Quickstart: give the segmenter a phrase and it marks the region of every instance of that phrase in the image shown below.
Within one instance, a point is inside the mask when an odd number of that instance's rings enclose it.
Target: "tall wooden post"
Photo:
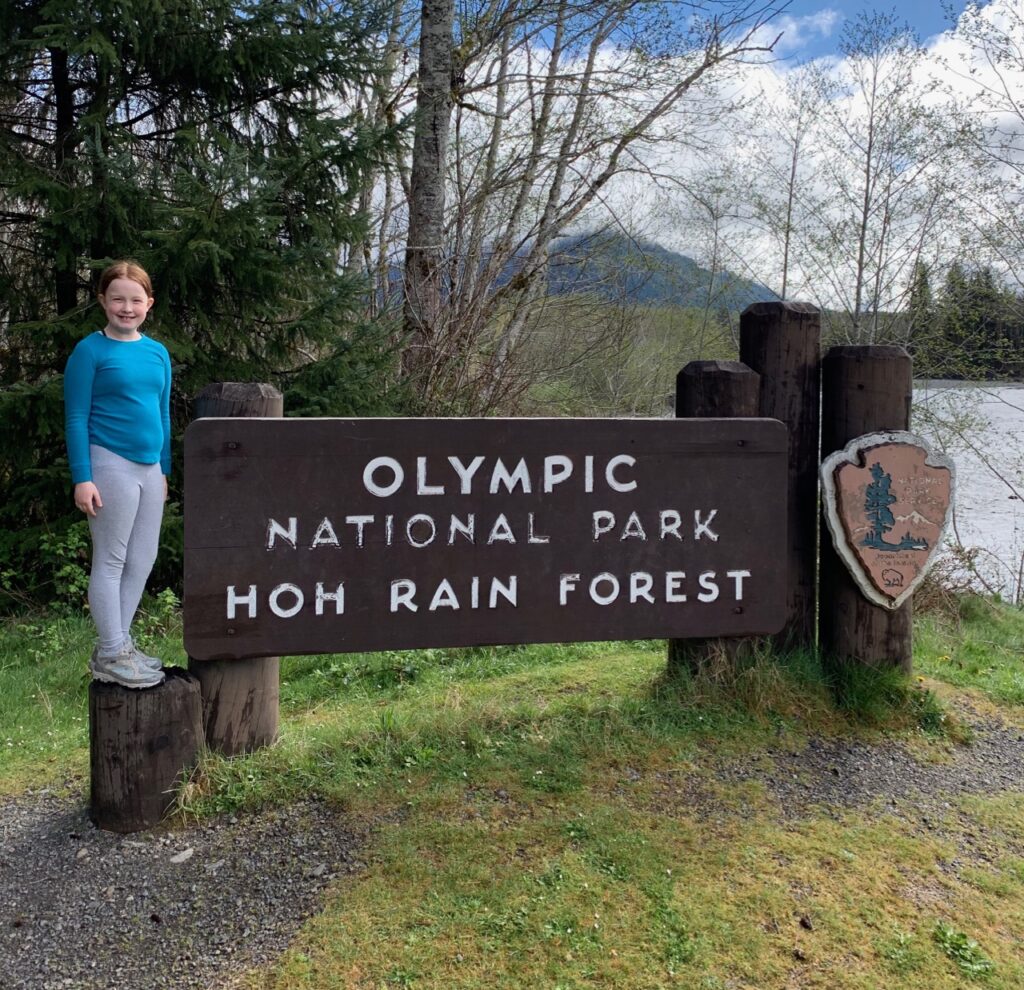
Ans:
[[[709,418],[758,417],[760,376],[741,362],[705,360],[689,362],[676,376],[676,418]],[[671,639],[668,643],[668,664],[670,668],[687,667],[694,673],[714,663],[733,664],[750,639],[742,637],[703,639]]]
[[[785,628],[773,639],[778,647],[814,649],[816,642],[819,431],[820,371],[820,313],[814,305],[796,302],[767,302],[750,305],[740,317],[740,360],[761,376],[759,415],[779,419],[789,427],[788,576],[788,618]]]
[[[206,741],[210,749],[231,756],[251,751],[270,744],[276,739],[279,725],[279,657],[246,658],[221,661],[198,661],[189,657],[189,670],[200,680]],[[215,417],[283,417],[283,396],[270,384],[250,383],[215,383],[205,387],[194,400],[194,418]],[[203,512],[203,506],[189,504],[186,478],[185,512]]]
[[[909,429],[912,390],[912,360],[902,347],[873,345],[832,347],[823,362],[822,456],[828,456],[859,436],[876,432]],[[865,598],[834,548],[827,528],[823,526],[821,542],[821,582],[820,645],[823,656],[830,662],[856,662],[873,666],[897,666],[909,674],[912,660],[912,608],[910,600],[894,611],[874,604]]]

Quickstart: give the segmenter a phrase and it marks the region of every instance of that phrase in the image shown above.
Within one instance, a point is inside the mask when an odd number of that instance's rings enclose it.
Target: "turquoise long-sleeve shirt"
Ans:
[[[133,341],[114,340],[98,330],[77,344],[66,365],[64,383],[66,439],[72,479],[75,484],[93,479],[88,445],[97,444],[135,463],[150,464],[159,462],[164,475],[170,475],[170,396],[171,370],[168,352],[163,345],[145,336]]]

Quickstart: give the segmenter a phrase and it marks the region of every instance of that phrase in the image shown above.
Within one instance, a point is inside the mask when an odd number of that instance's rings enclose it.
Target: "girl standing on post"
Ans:
[[[87,515],[93,544],[88,600],[98,637],[89,668],[96,679],[138,689],[154,686],[164,681],[161,660],[144,655],[134,645],[129,631],[157,553],[170,464],[170,360],[166,348],[139,331],[154,302],[151,280],[143,268],[131,261],[119,261],[103,270],[97,296],[106,317],[106,326],[79,341],[67,363],[64,382],[67,446],[76,506]]]

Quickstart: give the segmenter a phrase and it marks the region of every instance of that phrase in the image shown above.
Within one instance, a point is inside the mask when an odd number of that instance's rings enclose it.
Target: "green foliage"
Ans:
[[[933,938],[942,950],[956,965],[963,974],[970,977],[985,977],[995,968],[993,962],[987,958],[978,943],[962,932],[939,920],[933,931]]]
[[[60,381],[53,379],[36,384],[21,382],[5,387],[0,383],[0,570],[15,575],[0,590],[0,611],[21,607],[37,598],[53,598],[52,574],[40,566],[40,541],[45,535],[59,540],[81,516],[72,503],[70,476],[64,451],[62,390]]]
[[[551,300],[523,347],[521,358],[531,383],[522,403],[532,415],[598,416],[660,416],[674,409],[676,375],[692,359],[735,359],[738,351],[728,313],[677,306],[638,306],[627,302],[615,303],[576,293]]]
[[[1017,706],[1024,705],[1024,673],[1020,661],[1024,648],[1024,612],[1020,608],[989,601],[975,594],[959,598],[959,609],[952,615],[945,613],[918,616],[915,622],[915,664],[923,674],[957,685],[980,690],[1003,703]]]
[[[174,632],[180,621],[179,613],[181,602],[176,593],[171,588],[166,588],[154,595],[146,598],[136,616],[132,631],[133,639],[142,650],[149,653],[157,649],[157,641],[167,637]]]
[[[828,679],[840,708],[862,723],[869,725],[882,725],[902,720],[908,722],[927,734],[959,736],[963,731],[958,725],[950,722],[946,710],[934,693],[923,686],[920,681],[914,682],[897,668],[875,668],[853,663],[837,663],[829,667]]]
[[[51,573],[55,597],[62,605],[78,608],[88,589],[89,576],[87,566],[90,545],[87,521],[83,519],[67,528],[61,535],[45,534],[40,538],[40,554],[42,567]]]
[[[907,316],[910,348],[915,360],[915,373],[923,377],[957,379],[1016,378],[1024,371],[1024,299],[1003,286],[990,267],[966,268],[957,261],[947,271],[942,289],[937,298],[933,298],[927,271],[920,266],[916,269]]]
[[[890,968],[896,973],[901,975],[909,973],[919,968],[923,962],[923,953],[914,935],[902,931],[897,929],[889,939],[883,941],[877,946],[879,954],[886,960]]]
[[[664,901],[659,901],[653,912],[653,916],[662,938],[663,946],[663,958],[669,973],[673,975],[679,967],[693,962],[697,954],[697,943],[680,918],[679,912]]]
[[[94,291],[97,274],[113,258],[134,257],[154,276],[156,303],[145,330],[169,348],[174,374],[175,481],[180,478],[180,433],[189,416],[188,397],[212,381],[270,381],[287,393],[292,411],[334,415],[394,412],[402,398],[388,389],[392,360],[388,327],[364,321],[365,285],[345,272],[344,257],[365,236],[365,220],[355,208],[358,195],[393,147],[395,134],[376,131],[359,109],[361,94],[373,88],[380,72],[379,33],[385,12],[371,1],[345,5],[268,0],[154,3],[150,0],[85,6],[72,0],[3,6],[0,22],[0,305],[5,331],[0,337],[0,570],[19,576],[5,606],[66,593],[39,562],[44,536],[52,547],[66,542],[75,518],[64,456],[61,371],[76,341],[99,326]],[[155,577],[159,586],[177,586],[180,555],[172,554]],[[165,550],[180,542],[180,515],[171,511],[164,535]]]
[[[1012,792],[958,799],[937,834],[921,828],[915,816],[880,814],[874,804],[783,816],[769,796],[717,768],[761,763],[769,773],[774,752],[793,749],[809,735],[843,733],[826,711],[807,707],[807,674],[802,664],[783,687],[795,706],[787,718],[762,725],[763,702],[752,712],[651,686],[665,664],[663,642],[422,651],[381,655],[283,658],[281,741],[273,747],[232,759],[209,755],[182,791],[181,806],[199,815],[313,799],[340,800],[347,820],[370,825],[359,881],[310,921],[272,972],[257,972],[252,979],[289,987],[344,986],[356,966],[374,986],[405,978],[417,986],[546,986],[712,987],[784,985],[797,944],[825,986],[928,988],[972,980],[1008,990],[1022,983],[1016,934],[1024,907],[1020,858],[1021,798]],[[89,622],[79,616],[0,622],[0,794],[70,785],[78,796],[88,769],[85,662],[94,636]],[[571,761],[575,781],[554,798],[516,777],[525,766],[548,770]],[[143,606],[146,616],[169,625],[156,653],[181,662],[180,635],[170,596]],[[951,849],[974,846],[984,836],[985,861],[950,865]],[[984,613],[971,605],[961,619],[991,637]],[[992,659],[1006,668],[1019,666],[1019,650]],[[920,896],[944,907],[922,919]],[[814,929],[802,934],[798,917],[813,917]],[[992,888],[980,888],[974,873],[991,877]]]
[[[321,417],[325,416],[364,417],[393,415],[406,409],[410,400],[402,383],[389,383],[383,379],[380,357],[376,350],[380,341],[380,328],[371,324],[358,324],[347,338],[338,340],[321,360],[307,364],[294,373],[281,376],[286,414],[290,416]]]
[[[931,286],[930,274],[926,265],[919,261],[915,263],[906,317],[907,321],[907,337],[912,340],[919,340],[931,333],[933,329],[934,309],[935,303]]]

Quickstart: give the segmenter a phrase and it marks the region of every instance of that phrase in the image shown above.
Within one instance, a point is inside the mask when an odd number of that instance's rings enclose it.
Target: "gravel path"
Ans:
[[[318,909],[323,888],[338,877],[359,870],[361,837],[351,832],[336,810],[312,801],[260,815],[231,817],[171,832],[152,832],[123,836],[95,829],[86,817],[83,800],[39,794],[0,804],[0,989],[5,990],[50,990],[54,988],[138,990],[223,986],[228,975],[272,959],[285,949],[303,921]]]
[[[716,786],[755,781],[762,784],[780,820],[797,822],[816,812],[838,818],[848,809],[857,808],[870,819],[892,816],[909,823],[917,834],[953,835],[963,856],[973,862],[990,860],[986,843],[972,820],[953,806],[959,796],[1024,793],[1024,729],[981,714],[961,701],[948,700],[961,722],[972,730],[970,744],[955,745],[938,761],[924,761],[900,741],[872,743],[844,738],[811,738],[804,749],[769,748],[746,760],[718,759],[691,774],[656,772],[653,805],[668,814],[677,809],[711,823],[754,810],[723,803],[716,798]],[[1024,845],[1007,836],[991,836],[1012,848],[1024,856]],[[954,873],[961,865],[955,860],[949,864]]]
[[[1024,791],[1024,730],[978,714],[974,709],[957,704],[957,717],[973,730],[970,744],[950,745],[948,757],[940,762],[923,762],[900,742],[871,743],[841,738],[811,738],[805,748],[766,748],[750,761],[721,760],[703,768],[703,775],[654,774],[660,785],[658,799],[668,801],[675,798],[695,806],[694,811],[703,818],[722,812],[709,778],[719,783],[761,782],[783,819],[803,818],[814,808],[835,814],[851,806],[875,805],[878,813],[890,814],[906,802],[923,807],[939,801],[941,807],[958,794],[990,794],[1002,791]]]
[[[366,838],[353,832],[338,811],[315,801],[257,815],[231,817],[175,831],[122,836],[95,830],[88,821],[81,798],[58,798],[42,792],[0,803],[0,990],[206,988],[226,987],[244,969],[269,961],[285,949],[304,920],[320,908],[324,887],[338,878],[362,869],[359,852]],[[774,749],[746,759],[716,760],[693,774],[656,772],[654,802],[665,814],[677,810],[709,820],[738,813],[715,800],[714,783],[762,782],[782,818],[797,820],[817,809],[834,815],[849,807],[868,807],[873,815],[895,814],[922,830],[942,830],[957,795],[1024,790],[1024,732],[964,708],[957,714],[975,732],[971,745],[954,747],[947,762],[923,762],[899,742],[868,743],[846,739],[812,739],[804,750]],[[975,843],[963,827],[956,829],[963,856],[972,860],[988,858],[984,840]],[[641,780],[646,772],[627,768],[626,780]]]

